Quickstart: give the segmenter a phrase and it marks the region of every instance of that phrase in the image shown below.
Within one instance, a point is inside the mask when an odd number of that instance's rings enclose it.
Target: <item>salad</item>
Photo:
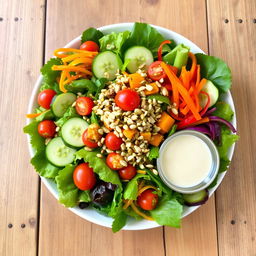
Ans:
[[[231,107],[220,98],[231,88],[231,71],[221,59],[203,54],[193,54],[188,46],[176,43],[171,39],[165,39],[156,29],[145,23],[134,23],[132,30],[116,33],[104,34],[93,27],[86,30],[82,33],[80,49],[61,48],[54,51],[54,56],[41,69],[43,80],[38,95],[38,106],[33,113],[26,115],[32,121],[24,128],[24,132],[29,134],[34,153],[31,163],[40,176],[53,180],[57,185],[60,203],[68,207],[92,208],[113,218],[112,231],[121,230],[129,216],[138,220],[143,218],[164,225],[179,227],[184,206],[202,205],[208,198],[208,189],[196,193],[184,195],[171,190],[159,177],[156,162],[159,155],[159,149],[164,140],[179,130],[190,129],[203,133],[210,137],[217,147],[220,159],[219,173],[227,170],[230,162],[227,155],[229,148],[238,138],[236,131],[230,122],[233,115]],[[208,188],[216,186],[217,179]]]

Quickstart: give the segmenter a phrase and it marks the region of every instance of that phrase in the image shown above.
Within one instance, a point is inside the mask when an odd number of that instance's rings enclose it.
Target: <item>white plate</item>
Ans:
[[[103,215],[92,209],[81,210],[79,207],[69,208],[70,210],[82,218],[99,225],[107,227],[111,227],[113,219],[104,215]],[[201,49],[192,42],[186,38],[179,34],[167,29],[157,26],[151,25],[155,28],[166,38],[174,39],[178,43],[182,43],[190,47],[191,51],[194,53],[204,53]],[[135,219],[129,218],[126,225],[123,229],[126,230],[140,230],[153,228],[161,226],[154,221],[150,221],[144,220],[136,221]],[[98,28],[105,34],[113,32],[119,32],[127,30],[131,30],[133,23],[121,23],[119,24],[115,24],[102,27]],[[40,75],[35,84],[30,100],[28,109],[28,113],[32,113],[37,106],[37,97],[38,91],[42,81],[42,75]],[[52,194],[58,199],[58,194],[56,184],[50,180],[45,178],[41,177],[43,182]],[[80,44],[80,35],[65,46],[66,48],[79,48]],[[184,207],[182,218],[190,214],[201,206],[196,206],[194,207]],[[225,101],[229,103],[235,114],[234,103],[230,92],[228,92],[223,99]],[[223,179],[225,175],[225,172],[219,175],[217,185],[213,188],[209,190],[209,195],[211,196],[220,184]],[[235,144],[230,148],[228,156],[231,161],[233,155]],[[29,142],[29,135],[28,139],[29,151],[32,158],[34,153],[34,152]],[[236,116],[234,113],[232,124],[236,127]],[[27,119],[27,123],[31,122]]]

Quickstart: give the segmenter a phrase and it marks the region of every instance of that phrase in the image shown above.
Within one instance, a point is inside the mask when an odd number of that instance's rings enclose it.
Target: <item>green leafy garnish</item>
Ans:
[[[104,36],[102,32],[94,28],[89,28],[83,32],[82,35],[81,39],[81,43],[83,43],[87,41],[93,41],[97,43],[98,45],[99,43],[99,39]]]
[[[96,112],[92,112],[90,119],[91,124],[95,123],[98,124],[99,124],[99,117],[94,113]]]
[[[151,162],[153,159],[157,159],[159,156],[159,147],[154,146],[153,145],[150,149],[148,157]]]
[[[90,202],[91,200],[90,194],[90,190],[87,190],[83,191],[78,191],[80,192],[79,195],[78,201],[81,202]]]
[[[228,104],[224,102],[217,102],[215,106],[216,108],[216,109],[212,114],[212,115],[220,117],[228,121],[231,121],[234,113],[229,104]]]
[[[121,53],[121,48],[123,44],[127,39],[130,35],[130,32],[128,31],[123,31],[125,32],[121,32],[117,33],[113,32],[110,34],[104,36],[99,40],[100,46],[100,51],[104,51],[109,50],[119,54]]]
[[[37,121],[42,121],[46,119],[49,120],[54,118],[54,114],[52,113],[51,109],[45,110],[46,109],[37,108],[36,110],[36,114],[37,113],[45,112],[39,115],[39,116],[34,119]]]
[[[177,128],[177,126],[178,125],[174,124],[168,134],[168,137],[172,135],[176,132]]]
[[[170,199],[169,200],[167,196],[163,196],[165,197],[162,197],[157,206],[155,209],[150,211],[150,213],[153,218],[157,223],[161,225],[165,225],[173,227],[180,227],[181,217],[181,216],[183,209],[182,205],[175,199]]]
[[[65,87],[68,91],[75,93],[79,93],[77,92],[83,93],[87,92],[88,95],[95,93],[97,91],[97,87],[95,85],[91,80],[85,79],[78,79],[80,80],[76,80],[69,84],[66,84]]]
[[[116,215],[112,224],[112,231],[115,232],[116,232],[120,230],[124,227],[126,223],[127,217],[126,213],[123,211],[120,212],[120,213]]]
[[[36,153],[32,159],[31,158],[31,163],[34,167],[36,171],[37,172],[38,172],[40,176],[42,176],[46,178],[55,178],[58,174],[60,170],[61,169],[53,165],[47,160],[45,150],[43,150],[41,151]]]
[[[59,90],[59,84],[56,82],[54,82],[50,84],[43,82],[43,84],[41,85],[39,90],[40,92],[47,89],[51,89],[55,91],[56,91],[57,94],[63,93]]]
[[[230,69],[224,61],[216,57],[210,56],[201,53],[197,53],[196,56],[197,61],[200,66],[201,74],[202,77],[207,79],[214,83],[214,84],[220,91],[225,93],[226,92],[230,89],[231,85],[231,73]]]
[[[57,126],[62,127],[65,122],[71,118],[75,117],[79,117],[79,116],[76,111],[74,107],[71,106],[69,107],[68,108],[62,117],[55,122]]]
[[[122,185],[118,175],[117,172],[114,171],[109,168],[106,164],[106,160],[103,158],[98,158],[97,156],[98,152],[92,151],[86,151],[85,149],[81,149],[75,153],[76,155],[76,159],[81,159],[85,160],[83,161],[90,164],[89,165],[92,169],[93,167],[94,172],[98,174],[100,179],[106,182],[111,182],[109,183],[115,184],[121,187],[122,187]]]
[[[147,96],[147,99],[154,99],[158,101],[160,101],[169,105],[170,105],[170,99],[166,96],[165,96],[158,94],[155,94]]]
[[[30,135],[30,142],[32,146],[35,151],[35,152],[39,152],[45,149],[45,142],[44,138],[39,135],[38,130],[38,126],[39,122],[37,121],[32,121],[32,122],[23,128],[24,133],[26,133]]]
[[[60,74],[60,71],[56,71],[52,70],[52,66],[55,65],[61,65],[62,63],[61,59],[57,58],[51,58],[40,70],[43,76],[44,80],[45,83],[49,85],[53,85],[55,83],[56,79]]]

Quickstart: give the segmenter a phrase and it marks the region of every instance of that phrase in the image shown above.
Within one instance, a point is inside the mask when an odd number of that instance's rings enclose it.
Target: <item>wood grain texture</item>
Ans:
[[[1,127],[0,146],[1,178],[0,181],[0,199],[1,203],[0,212],[0,255],[3,256],[32,256],[36,255],[37,247],[37,226],[38,194],[38,177],[29,162],[30,158],[28,154],[27,139],[21,130],[25,124],[25,117],[28,103],[34,83],[38,75],[42,60],[43,49],[44,1],[16,1],[0,1],[0,28],[1,32],[0,41],[0,59],[1,67],[0,86],[1,90],[0,97],[0,117],[2,121]],[[12,228],[8,228],[8,224],[12,224]]]
[[[217,214],[219,249],[219,255],[241,255],[256,256],[256,207],[255,203],[256,197],[256,159],[254,155],[256,148],[256,142],[254,132],[256,128],[256,121],[254,113],[256,106],[256,56],[255,52],[256,38],[256,24],[252,22],[255,19],[256,1],[250,1],[242,0],[238,1],[232,0],[225,1],[218,0],[214,1],[208,1],[208,11],[210,54],[223,58],[229,65],[232,71],[233,77],[233,82],[232,93],[236,106],[238,122],[238,132],[241,137],[237,145],[234,157],[229,171],[217,193]],[[227,19],[228,23],[223,22]]]

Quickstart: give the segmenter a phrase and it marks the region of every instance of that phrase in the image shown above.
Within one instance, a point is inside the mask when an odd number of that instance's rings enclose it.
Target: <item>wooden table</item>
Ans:
[[[0,57],[1,77],[0,112],[2,120],[0,142],[1,175],[0,182],[0,256],[22,255],[61,256],[102,255],[106,256],[125,255],[153,255],[208,256],[213,255],[234,256],[256,256],[256,158],[253,153],[256,149],[256,140],[255,136],[256,124],[255,112],[256,108],[256,0],[142,0],[138,1],[134,0],[29,0],[1,0],[0,5]],[[165,27],[184,35],[210,54],[223,58],[229,65],[233,73],[233,82],[232,93],[236,106],[238,121],[238,130],[241,138],[236,147],[235,153],[230,169],[221,186],[207,204],[183,220],[183,227],[179,229],[164,227],[143,231],[122,231],[113,235],[111,230],[88,222],[75,215],[58,203],[41,182],[30,164],[26,138],[22,132],[29,98],[41,66],[52,54],[54,49],[64,45],[90,26],[97,27],[108,24],[135,21],[147,22]]]

